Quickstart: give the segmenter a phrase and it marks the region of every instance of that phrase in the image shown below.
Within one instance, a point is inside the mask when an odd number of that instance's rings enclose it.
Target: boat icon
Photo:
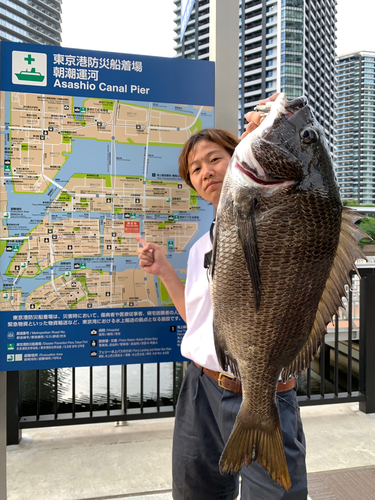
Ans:
[[[43,82],[45,76],[40,73],[41,72],[36,72],[35,68],[31,68],[30,72],[26,70],[24,71],[20,71],[19,73],[15,73],[15,74],[19,80],[24,81]]]

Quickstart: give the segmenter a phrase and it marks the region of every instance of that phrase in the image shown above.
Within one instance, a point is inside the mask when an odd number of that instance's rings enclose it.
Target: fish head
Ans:
[[[231,175],[235,175],[241,184],[245,183],[262,196],[269,197],[287,188],[301,191],[316,189],[326,193],[331,189],[338,192],[338,187],[328,146],[323,129],[318,123],[304,96],[289,102],[282,92],[271,106],[271,110],[259,127],[240,142],[235,151],[230,165]]]

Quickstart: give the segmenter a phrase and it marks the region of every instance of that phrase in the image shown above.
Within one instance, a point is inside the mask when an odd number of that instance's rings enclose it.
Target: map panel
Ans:
[[[3,158],[8,157],[1,181],[2,224],[1,251],[2,299],[0,306],[2,310],[54,309],[96,307],[128,307],[147,303],[141,293],[144,281],[149,281],[148,306],[161,306],[161,296],[155,293],[160,284],[138,269],[137,244],[134,236],[138,234],[162,246],[176,268],[180,270],[182,280],[186,272],[186,254],[200,233],[200,221],[212,217],[212,211],[199,205],[195,192],[178,177],[177,168],[180,148],[193,131],[212,125],[213,108],[151,103],[144,105],[114,100],[82,99],[77,107],[73,97],[1,92],[1,129],[3,133]],[[82,285],[83,281],[89,283],[98,272],[103,274],[95,281],[103,293]],[[74,275],[75,269],[80,269],[80,281]],[[71,294],[71,281],[78,288]],[[22,290],[22,298],[15,294],[14,290]]]

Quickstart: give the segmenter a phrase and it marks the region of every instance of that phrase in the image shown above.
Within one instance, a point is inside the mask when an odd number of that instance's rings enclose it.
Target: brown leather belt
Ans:
[[[237,378],[227,373],[213,371],[204,367],[202,369],[204,373],[214,380],[217,381],[219,386],[227,390],[237,393],[242,393],[242,386],[241,381]],[[279,382],[278,381],[277,390],[278,393],[287,391],[295,387],[296,383],[296,378],[291,378],[287,383]],[[202,367],[196,363],[195,363],[198,368]]]

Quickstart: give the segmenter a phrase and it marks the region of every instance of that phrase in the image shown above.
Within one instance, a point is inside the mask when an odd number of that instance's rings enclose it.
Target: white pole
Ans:
[[[7,376],[6,372],[0,372],[0,500],[6,500],[7,496],[6,471],[6,429],[7,407],[6,394]]]
[[[238,76],[239,68],[239,4],[238,0],[210,0],[210,23],[209,27],[210,31],[209,42],[209,60],[215,62],[215,127],[227,130],[238,136],[238,91],[239,80]]]

